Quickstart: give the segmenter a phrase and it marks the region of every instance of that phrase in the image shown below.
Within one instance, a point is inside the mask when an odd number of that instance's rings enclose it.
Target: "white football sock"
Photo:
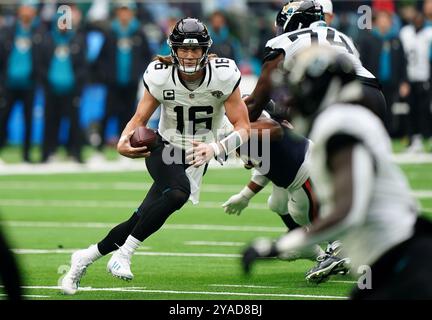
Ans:
[[[132,236],[130,234],[121,248],[120,246],[120,250],[123,251],[121,252],[131,257],[133,254],[141,244],[141,241],[140,241]]]
[[[88,258],[91,262],[93,262],[102,257],[102,255],[99,251],[98,248],[99,247],[95,244],[92,245],[88,247],[90,248],[86,249]]]

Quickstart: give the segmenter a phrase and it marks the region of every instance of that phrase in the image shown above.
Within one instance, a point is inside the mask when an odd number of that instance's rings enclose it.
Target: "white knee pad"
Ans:
[[[296,190],[290,194],[288,206],[288,211],[292,217],[295,222],[301,226],[308,226],[311,222],[309,216],[310,203],[307,195],[301,187],[300,189]]]
[[[273,191],[271,195],[269,196],[268,201],[268,207],[269,207],[271,211],[278,213],[280,215],[284,215],[288,213],[288,193],[285,189],[273,186]]]

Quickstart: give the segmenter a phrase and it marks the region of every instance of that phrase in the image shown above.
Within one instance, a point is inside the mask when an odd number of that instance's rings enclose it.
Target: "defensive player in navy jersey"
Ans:
[[[302,227],[306,228],[319,216],[319,205],[309,173],[309,156],[312,145],[310,140],[294,132],[288,122],[279,122],[271,118],[269,114],[264,111],[259,119],[251,124],[252,131],[260,133],[256,136],[252,134],[248,143],[250,148],[239,148],[238,153],[248,168],[252,168],[252,177],[248,184],[239,193],[232,196],[222,205],[229,214],[240,214],[248,205],[250,200],[270,182],[272,182],[272,192],[268,200],[268,207],[279,215],[289,231]],[[340,241],[335,241],[328,244],[325,253],[318,244],[302,252],[294,250],[290,252],[284,252],[279,257],[285,260],[292,261],[298,259],[318,260],[318,264],[306,273],[306,280],[319,283],[325,281],[332,275],[341,273],[345,275],[349,270],[349,258],[342,256]],[[257,153],[252,151],[254,146],[261,146]],[[262,159],[254,158],[254,154],[262,154]],[[268,141],[262,136],[266,134],[270,135]],[[269,149],[265,148],[264,144],[269,142]],[[262,165],[267,160],[268,164]]]

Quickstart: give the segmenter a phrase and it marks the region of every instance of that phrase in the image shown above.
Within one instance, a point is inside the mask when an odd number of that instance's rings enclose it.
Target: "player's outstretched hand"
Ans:
[[[196,141],[192,141],[192,148],[188,149],[186,152],[186,162],[191,165],[195,167],[199,167],[209,162],[214,156],[214,150],[209,144],[201,142]]]
[[[239,193],[232,196],[221,206],[223,207],[225,212],[229,214],[235,214],[240,215],[243,209],[244,209],[248,206],[249,202],[249,200]]]
[[[247,274],[249,274],[251,270],[253,265],[257,259],[264,258],[272,257],[277,256],[273,241],[265,238],[261,238],[256,240],[249,246],[244,250],[242,257],[242,263],[243,271]]]
[[[131,136],[133,135],[135,130],[132,130],[131,132],[127,134],[122,136],[119,140],[117,146],[117,151],[122,155],[129,158],[144,158],[150,156],[151,152],[147,151],[147,147],[141,147],[135,148],[131,146],[130,141]]]

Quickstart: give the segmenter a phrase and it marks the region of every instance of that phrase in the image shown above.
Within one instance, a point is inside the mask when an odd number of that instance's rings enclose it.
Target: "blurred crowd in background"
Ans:
[[[168,55],[170,50],[165,40],[176,21],[187,16],[197,17],[207,23],[213,42],[210,52],[236,60],[244,77],[255,77],[259,75],[266,41],[274,37],[274,21],[277,13],[286,1],[208,0],[186,1],[111,1],[105,0],[83,1],[27,1],[0,1],[0,154],[7,144],[22,145],[22,160],[29,163],[38,162],[48,163],[56,161],[58,146],[63,145],[72,161],[84,163],[83,146],[90,145],[101,157],[106,146],[115,146],[122,129],[133,114],[142,89],[140,79],[147,65],[157,54]],[[363,1],[322,0],[328,22],[334,27],[352,37],[358,48],[363,64],[380,80],[388,104],[387,127],[393,137],[407,137],[407,152],[423,152],[424,141],[430,141],[432,128],[431,103],[432,17],[432,0],[419,1],[413,0],[394,1],[388,0]],[[373,11],[372,29],[362,31],[357,25],[362,13],[357,12],[361,5],[369,5]],[[72,29],[58,27],[65,12],[57,10],[62,4],[71,7]],[[149,122],[152,127],[157,127],[158,113]],[[30,151],[33,146],[38,146],[38,158]]]

